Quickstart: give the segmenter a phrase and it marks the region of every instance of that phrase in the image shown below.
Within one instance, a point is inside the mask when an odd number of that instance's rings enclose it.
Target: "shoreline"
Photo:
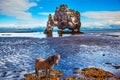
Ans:
[[[120,37],[120,32],[118,31],[116,32],[114,31],[110,32],[112,31],[109,32],[104,31],[106,32],[103,31],[99,31],[101,32],[97,31],[89,32],[90,31],[86,32],[74,33],[76,34],[69,32],[64,32],[64,30],[62,35],[57,34],[59,33],[57,32],[53,32],[52,34],[48,35],[43,32],[39,32],[31,31],[33,32],[29,31],[25,31],[21,32],[0,32],[0,37],[28,37],[26,36],[33,38],[31,37],[42,38],[48,38],[52,37],[50,38],[59,37],[65,37],[79,35],[94,35],[98,36],[96,35],[103,36],[109,36],[116,37]]]

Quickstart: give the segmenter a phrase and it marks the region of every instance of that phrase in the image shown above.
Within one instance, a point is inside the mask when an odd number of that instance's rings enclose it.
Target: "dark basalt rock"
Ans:
[[[59,34],[62,34],[62,30],[66,29],[67,28],[71,30],[72,30],[73,33],[79,33],[80,31],[79,32],[81,24],[80,19],[80,13],[79,12],[68,8],[67,5],[60,5],[60,7],[57,7],[54,15],[53,16],[50,14],[49,14],[47,23],[47,27],[45,31],[46,34],[52,33],[51,32],[55,26],[57,26],[59,30],[58,31]]]
[[[120,69],[120,66],[118,65],[114,65],[112,66],[116,69]]]

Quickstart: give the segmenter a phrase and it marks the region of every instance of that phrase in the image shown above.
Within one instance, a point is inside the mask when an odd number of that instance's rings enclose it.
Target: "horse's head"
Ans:
[[[57,65],[60,58],[60,54],[56,54],[52,56],[53,63]]]

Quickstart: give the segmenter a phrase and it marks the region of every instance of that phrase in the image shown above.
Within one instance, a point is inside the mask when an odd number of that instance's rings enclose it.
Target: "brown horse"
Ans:
[[[35,72],[37,75],[38,77],[38,71],[41,70],[45,70],[46,72],[46,77],[47,75],[49,70],[49,75],[50,73],[50,72],[54,66],[54,64],[58,64],[59,58],[60,60],[60,55],[59,54],[55,54],[53,55],[52,55],[45,59],[41,58],[36,59],[35,62]]]

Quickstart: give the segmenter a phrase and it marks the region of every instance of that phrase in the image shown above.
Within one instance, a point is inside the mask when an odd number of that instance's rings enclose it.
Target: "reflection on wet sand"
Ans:
[[[67,34],[73,35],[80,34],[84,34],[84,32],[66,32],[62,31],[60,34],[58,31],[58,37],[63,37],[65,33],[66,34],[69,35]],[[53,31],[47,33],[43,33],[47,36],[45,37],[53,37],[54,34],[51,32]]]
[[[83,35],[72,36],[68,37],[56,38],[49,38],[43,39],[35,38],[17,37],[19,38],[13,37],[10,38],[6,37],[1,37],[0,42],[1,51],[0,58],[1,56],[0,63],[1,63],[0,68],[0,79],[3,80],[20,80],[27,77],[22,76],[25,74],[30,74],[36,75],[31,72],[34,72],[34,65],[33,63],[36,58],[41,57],[45,58],[47,56],[53,53],[57,53],[59,52],[61,56],[61,59],[59,65],[54,68],[56,70],[61,70],[64,75],[63,79],[60,80],[62,80],[68,78],[75,78],[75,77],[79,80],[79,77],[80,79],[81,75],[78,70],[72,74],[74,67],[78,67],[80,68],[79,70],[86,68],[91,66],[99,68],[99,67],[103,69],[111,72],[117,76],[119,77],[120,75],[120,67],[119,69],[120,63],[120,58],[119,54],[120,50],[120,38],[118,38],[107,36],[102,35],[102,36],[91,35],[87,34],[83,34]],[[118,80],[116,79],[110,79],[113,80]],[[33,79],[29,79],[27,80],[31,80]],[[65,62],[67,61],[68,63]],[[100,79],[103,80],[105,79]]]

